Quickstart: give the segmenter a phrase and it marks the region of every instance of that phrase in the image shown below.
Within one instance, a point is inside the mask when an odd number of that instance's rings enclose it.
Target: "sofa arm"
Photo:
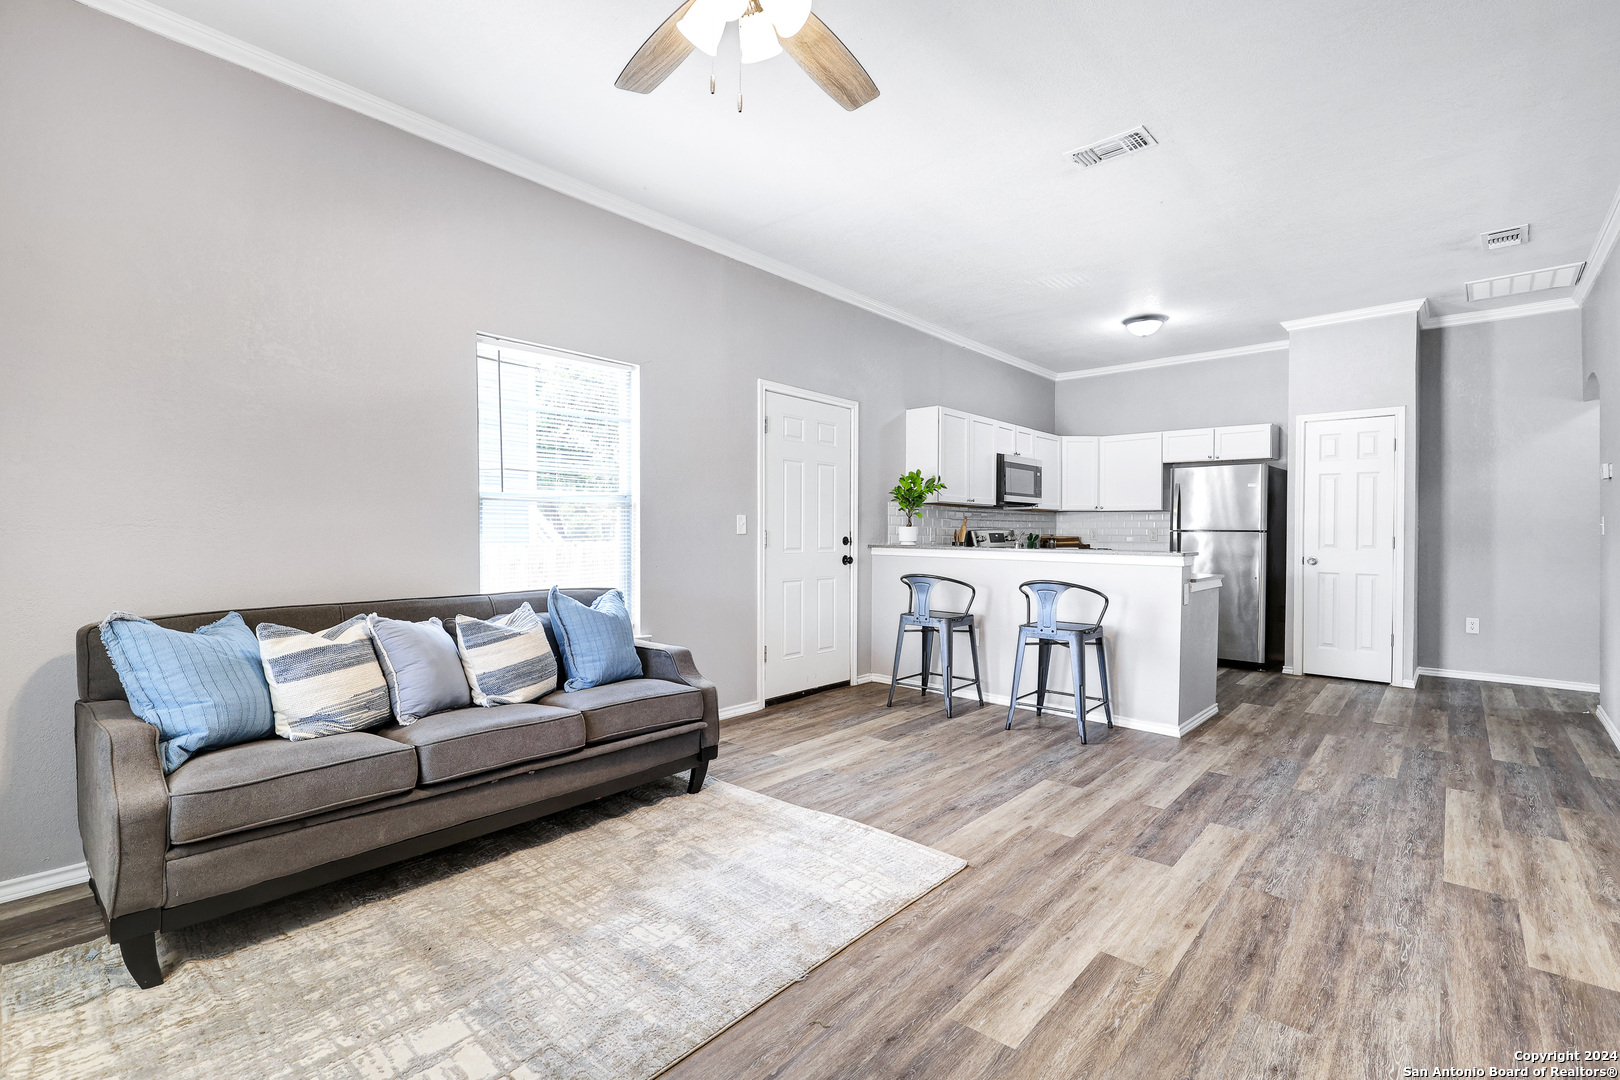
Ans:
[[[108,919],[162,907],[165,899],[165,859],[168,843],[168,790],[158,753],[158,729],[135,716],[124,700],[77,702],[75,726],[79,825],[88,867],[98,897]]]
[[[717,747],[719,742],[719,712],[717,688],[698,671],[688,648],[639,640],[636,645],[643,667],[644,678],[680,683],[701,689],[704,701],[704,719],[706,723],[702,743],[705,748]]]

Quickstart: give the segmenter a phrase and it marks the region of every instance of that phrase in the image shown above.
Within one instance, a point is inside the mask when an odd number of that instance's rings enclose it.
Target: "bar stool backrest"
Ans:
[[[960,580],[936,575],[909,574],[903,575],[901,579],[910,589],[911,607],[909,614],[922,618],[931,618],[931,595],[934,588],[942,582],[967,588],[969,594],[967,603],[961,608],[961,614],[969,613],[977,593],[973,586]]]
[[[1109,601],[1107,596],[1098,590],[1087,586],[1058,581],[1029,581],[1021,584],[1020,588],[1026,599],[1026,623],[1033,623],[1038,632],[1049,633],[1057,631],[1058,616],[1057,607],[1059,598],[1066,592],[1074,589],[1091,593],[1102,599],[1102,606],[1092,624],[1100,626],[1106,613]],[[1032,598],[1038,606],[1038,615],[1032,615],[1031,604]]]

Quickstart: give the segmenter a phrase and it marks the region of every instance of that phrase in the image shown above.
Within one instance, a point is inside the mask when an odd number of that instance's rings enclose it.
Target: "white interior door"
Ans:
[[[1305,422],[1304,475],[1302,484],[1301,585],[1305,673],[1388,683],[1392,677],[1395,514],[1395,457],[1396,419],[1390,415]]]
[[[849,680],[851,659],[849,585],[854,552],[850,518],[853,416],[849,408],[766,391],[764,563],[764,696],[768,699]]]

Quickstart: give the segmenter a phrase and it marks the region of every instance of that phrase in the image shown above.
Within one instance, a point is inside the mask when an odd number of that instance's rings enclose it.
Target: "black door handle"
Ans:
[[[847,566],[847,565],[851,565],[854,561],[853,557],[849,555],[842,556],[842,563]]]
[[[851,546],[851,537],[847,535],[842,538],[842,542],[844,546]]]

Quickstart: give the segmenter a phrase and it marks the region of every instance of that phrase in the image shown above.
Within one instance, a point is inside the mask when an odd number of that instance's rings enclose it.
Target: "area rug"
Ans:
[[[161,938],[166,984],[139,991],[105,940],[0,968],[0,1075],[10,1080],[122,1077],[212,1080],[222,1077],[434,1078],[438,1080],[653,1077],[964,866],[962,860],[870,827],[712,780],[700,795],[684,795],[684,778],[673,778],[548,819]]]

